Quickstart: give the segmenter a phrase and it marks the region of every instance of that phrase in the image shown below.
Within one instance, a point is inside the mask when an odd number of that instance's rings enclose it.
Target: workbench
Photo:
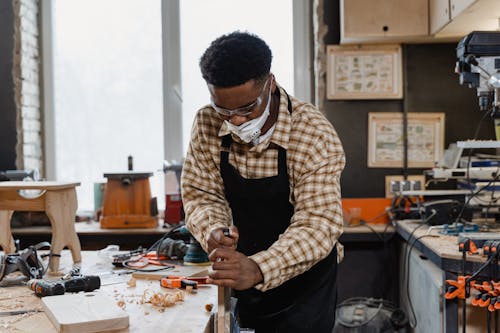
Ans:
[[[443,297],[446,290],[445,279],[453,279],[462,274],[462,254],[458,249],[458,237],[440,234],[437,230],[433,230],[427,225],[422,225],[421,222],[408,220],[397,222],[396,230],[402,239],[400,258],[401,275],[400,286],[401,302],[409,313],[406,291],[409,288],[410,295],[416,314],[418,322],[415,332],[458,332],[460,327],[459,320],[461,309],[457,300],[448,301]],[[487,310],[471,306],[469,297],[467,309],[467,332],[486,332],[485,321]],[[479,255],[468,255],[465,267],[467,274],[475,271],[486,261],[486,257]],[[408,268],[410,280],[405,282],[404,278]],[[409,265],[405,260],[410,248]],[[487,268],[482,275],[489,273]]]
[[[167,290],[160,287],[159,281],[137,279],[137,287],[130,287],[126,284],[131,278],[130,274],[111,274],[113,267],[110,261],[104,261],[93,251],[82,251],[82,273],[89,275],[101,275],[102,286],[97,292],[103,293],[117,302],[123,300],[125,306],[124,310],[128,313],[130,326],[126,329],[118,332],[137,332],[202,333],[209,332],[210,313],[204,308],[208,304],[212,304],[215,310],[217,303],[217,288],[211,285],[200,287],[195,294],[185,293],[185,300],[163,310],[154,307],[150,304],[137,304],[146,288],[154,291]],[[57,332],[44,311],[11,316],[0,316],[0,332],[45,332],[49,333]],[[41,299],[25,286],[0,287],[0,311],[31,309],[42,309]],[[72,265],[70,251],[63,251],[61,259],[61,267],[68,271]],[[168,270],[166,274],[177,274],[175,270]]]

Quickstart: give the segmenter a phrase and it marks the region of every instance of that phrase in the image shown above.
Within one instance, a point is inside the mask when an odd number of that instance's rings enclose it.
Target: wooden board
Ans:
[[[99,332],[101,331],[123,329],[129,326],[129,315],[116,305],[115,301],[103,294],[98,292],[88,293],[67,294],[42,298],[42,303],[45,309],[46,313],[58,332],[68,333],[89,332]]]
[[[210,268],[210,266],[186,266],[176,265],[174,269],[170,269],[161,271],[153,272],[142,272],[138,271],[131,274],[134,278],[145,279],[159,280],[167,275],[173,275],[191,277],[198,277],[207,276]],[[149,266],[149,268],[159,267],[157,266]]]

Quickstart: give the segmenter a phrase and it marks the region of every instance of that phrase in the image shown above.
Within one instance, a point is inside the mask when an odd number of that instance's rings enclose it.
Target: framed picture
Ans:
[[[331,45],[327,47],[327,98],[334,100],[365,99],[400,99],[403,97],[402,80],[402,53],[400,45],[370,45],[348,46]]]
[[[370,112],[368,122],[368,167],[395,168],[399,168],[403,167],[403,155],[404,151],[403,132],[403,114],[390,112]],[[407,128],[408,138],[408,167],[415,168],[424,168],[433,167],[436,162],[440,160],[444,149],[444,135],[445,117],[444,113],[410,113],[408,115],[408,124]]]

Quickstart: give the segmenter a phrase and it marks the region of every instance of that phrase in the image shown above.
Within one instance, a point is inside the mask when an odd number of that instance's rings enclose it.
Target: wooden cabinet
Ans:
[[[430,33],[435,39],[450,38],[458,39],[474,31],[483,31],[496,30],[499,28],[500,8],[500,0],[430,0],[429,5],[429,19]],[[448,14],[444,13],[448,7]]]
[[[423,42],[455,42],[472,31],[483,30],[498,30],[500,26],[500,0],[340,0],[341,36],[341,44],[368,43],[400,43]]]
[[[390,41],[404,41],[408,38],[428,35],[428,0],[340,0],[341,16],[341,43],[379,42]]]
[[[480,0],[429,0],[429,26],[430,34],[433,35],[437,33],[453,20],[460,16],[468,8],[473,4]]]
[[[449,0],[450,4],[450,7],[451,19],[455,19],[457,16],[474,3],[478,1],[479,0]]]
[[[450,22],[451,18],[449,0],[429,0],[429,26],[430,34],[432,35],[441,30],[444,26]]]

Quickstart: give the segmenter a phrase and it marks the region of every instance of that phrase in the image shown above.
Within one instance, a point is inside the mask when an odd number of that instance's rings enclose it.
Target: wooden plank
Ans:
[[[83,293],[67,294],[42,298],[42,303],[48,317],[59,332],[67,333],[90,332],[98,332],[108,330],[115,330],[127,328],[129,325],[129,317],[127,313],[117,306],[115,302],[110,298],[99,292]]]
[[[230,296],[231,290],[229,287],[225,287],[219,286],[218,289],[218,302],[216,326],[217,328],[216,333],[230,333],[231,322],[230,319]]]

